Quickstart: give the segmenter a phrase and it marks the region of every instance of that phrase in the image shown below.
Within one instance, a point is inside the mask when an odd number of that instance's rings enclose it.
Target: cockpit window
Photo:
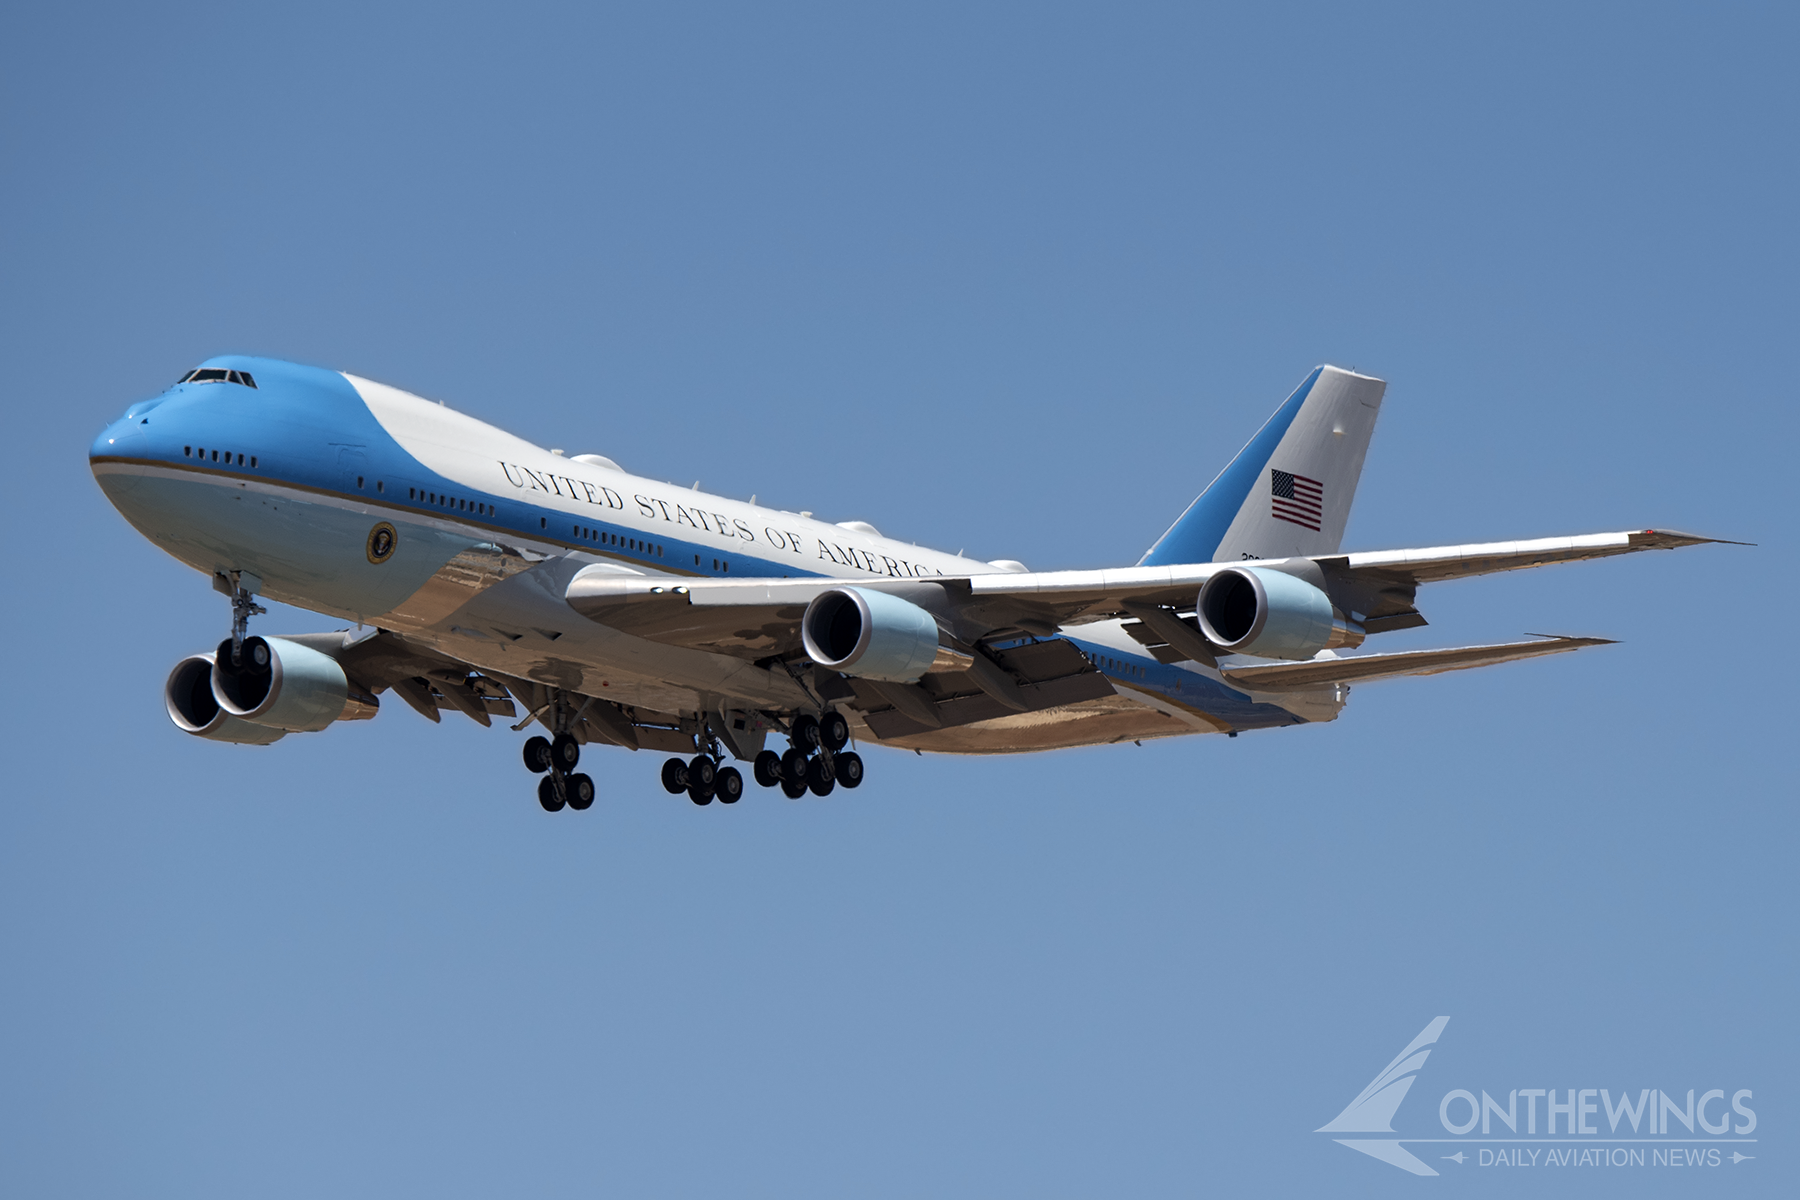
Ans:
[[[177,383],[193,383],[224,382],[240,384],[254,389],[258,386],[249,372],[209,368],[192,370]]]

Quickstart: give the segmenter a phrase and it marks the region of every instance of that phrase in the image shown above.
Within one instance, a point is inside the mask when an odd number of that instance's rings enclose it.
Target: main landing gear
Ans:
[[[827,712],[820,720],[804,714],[795,718],[790,728],[789,749],[782,754],[765,748],[754,760],[752,775],[759,787],[778,787],[791,799],[799,799],[809,791],[823,798],[838,785],[853,789],[863,781],[863,762],[857,753],[845,749],[851,736],[848,723],[841,713]],[[710,754],[704,752],[689,760],[671,758],[664,763],[661,776],[664,788],[674,795],[686,792],[695,804],[706,804],[716,797],[724,803],[735,803],[743,791],[743,780],[736,768],[719,766],[716,745]]]
[[[734,804],[742,797],[744,785],[741,773],[734,767],[720,765],[714,754],[703,752],[688,760],[669,758],[661,770],[661,781],[666,790],[672,794],[686,793],[695,805],[708,805],[716,798],[723,804]]]
[[[752,775],[761,787],[778,787],[792,800],[809,793],[825,798],[838,786],[855,789],[864,780],[862,757],[849,749],[850,725],[841,712],[829,711],[817,718],[802,713],[791,720],[787,751],[764,750],[755,758]],[[567,808],[582,811],[592,807],[596,789],[590,776],[577,772],[582,746],[569,730],[577,727],[586,707],[576,710],[558,696],[513,728],[537,719],[556,731],[555,737],[531,736],[522,747],[526,769],[540,776],[537,791],[539,803],[549,813]],[[661,783],[670,794],[686,794],[695,805],[734,804],[743,796],[745,780],[737,768],[723,764],[724,755],[719,739],[709,730],[703,734],[699,752],[690,758],[669,758],[661,769]]]
[[[557,812],[565,807],[582,812],[592,806],[595,796],[595,788],[590,776],[572,771],[580,759],[580,746],[574,737],[565,732],[550,740],[538,735],[528,739],[524,747],[523,756],[526,767],[533,772],[544,775],[538,786],[538,801],[547,812]]]
[[[789,799],[799,799],[809,791],[820,798],[829,795],[838,784],[853,789],[863,780],[863,763],[857,752],[845,750],[850,734],[848,722],[841,713],[830,711],[819,719],[803,714],[794,719],[790,728],[789,749],[781,754],[765,749],[755,760],[754,775],[759,785],[766,787],[778,786]]]

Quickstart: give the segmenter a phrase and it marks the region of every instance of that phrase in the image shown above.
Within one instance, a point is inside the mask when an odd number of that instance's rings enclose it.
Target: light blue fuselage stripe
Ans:
[[[1316,368],[1255,436],[1139,562],[1144,566],[1214,562],[1218,547],[1321,374],[1322,368]]]

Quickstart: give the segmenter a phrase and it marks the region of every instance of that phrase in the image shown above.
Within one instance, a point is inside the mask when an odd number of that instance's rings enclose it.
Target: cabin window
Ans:
[[[356,486],[360,489],[364,487],[364,483],[365,477],[360,475],[356,477]]]
[[[376,485],[378,493],[384,493],[385,490],[383,481],[378,480]]]
[[[192,450],[191,446],[184,446],[184,457],[192,457]]]
[[[237,465],[243,466],[245,462],[245,456],[241,453],[236,455],[237,461]]]
[[[257,456],[253,455],[250,458],[250,466],[254,469],[257,465]]]

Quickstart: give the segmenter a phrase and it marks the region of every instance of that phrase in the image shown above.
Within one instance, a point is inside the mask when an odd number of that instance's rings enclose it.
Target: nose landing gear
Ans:
[[[250,616],[266,614],[267,609],[255,602],[254,597],[260,590],[261,582],[257,577],[246,572],[234,570],[228,573],[220,572],[213,576],[213,588],[231,599],[232,621],[230,662],[234,668],[241,664],[243,643],[246,639]]]

